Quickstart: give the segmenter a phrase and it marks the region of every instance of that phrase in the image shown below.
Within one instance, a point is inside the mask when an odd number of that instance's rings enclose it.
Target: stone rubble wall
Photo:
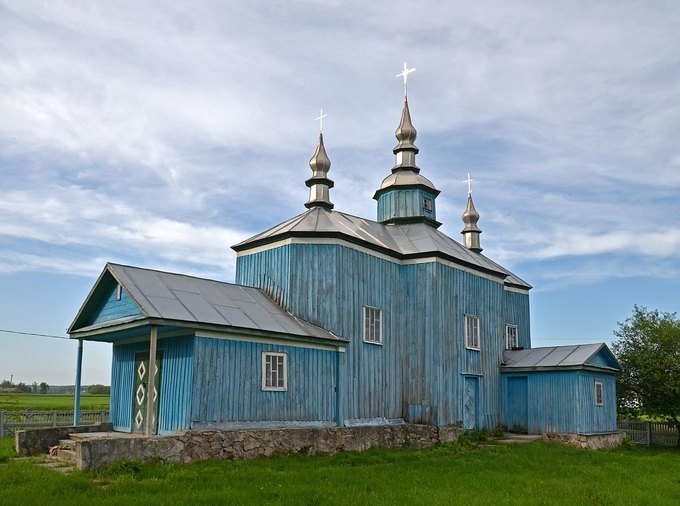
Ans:
[[[333,454],[346,451],[363,451],[369,448],[409,448],[418,449],[430,447],[440,443],[456,441],[462,432],[460,428],[407,424],[402,425],[319,428],[249,429],[214,430],[191,430],[168,436],[109,438],[89,438],[76,441],[76,464],[79,469],[88,470],[100,468],[122,459],[171,463],[184,463],[212,459],[232,459],[237,460],[291,454]]]
[[[606,449],[612,449],[621,446],[626,434],[622,431],[616,431],[614,432],[587,434],[565,433],[549,433],[543,434],[543,440],[550,442],[555,442],[581,448],[593,450]]]

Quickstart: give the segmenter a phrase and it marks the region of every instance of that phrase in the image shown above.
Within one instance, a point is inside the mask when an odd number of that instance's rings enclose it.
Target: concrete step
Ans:
[[[48,456],[45,461],[37,465],[42,467],[66,474],[70,473],[76,469],[75,463],[73,462],[62,460],[58,458]]]
[[[59,440],[58,446],[60,449],[75,450],[75,441],[71,439],[61,439],[63,440]]]
[[[48,459],[59,461],[66,461],[75,462],[76,456],[75,445],[75,441],[68,439],[59,440],[56,446],[50,448],[48,454]]]
[[[522,434],[506,433],[503,437],[495,441],[498,444],[521,444],[530,443],[537,440],[541,440],[543,436],[537,435],[528,435]]]

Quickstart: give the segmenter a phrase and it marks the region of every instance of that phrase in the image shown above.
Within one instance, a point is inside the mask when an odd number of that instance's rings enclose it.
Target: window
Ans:
[[[518,327],[515,325],[506,325],[506,349],[511,350],[511,349],[519,347],[518,332]]]
[[[431,211],[432,209],[432,201],[428,198],[423,198],[423,208],[426,210]]]
[[[118,284],[116,290],[116,301],[120,301],[122,297],[122,285]]]
[[[603,382],[601,381],[597,381],[597,379],[594,383],[595,389],[595,404],[598,406],[603,406]]]
[[[364,342],[378,344],[382,344],[382,310],[379,308],[364,306],[363,317],[364,315],[364,334],[363,338]]]
[[[287,391],[287,356],[285,353],[263,352],[262,357],[262,390],[267,391]]]
[[[465,337],[466,347],[470,349],[479,350],[480,348],[480,330],[479,317],[471,315],[465,315]]]

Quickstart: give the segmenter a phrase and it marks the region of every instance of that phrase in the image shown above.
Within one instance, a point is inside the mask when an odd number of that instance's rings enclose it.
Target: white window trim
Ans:
[[[383,344],[383,312],[382,308],[371,306],[363,306],[362,316],[363,336],[363,341],[368,344],[381,345]],[[379,331],[378,340],[370,338],[369,339],[368,332],[369,329],[366,324],[367,314],[369,310],[376,311],[378,312],[379,320]]]
[[[481,327],[480,318],[476,315],[469,314],[465,314],[464,322],[465,330],[465,348],[471,350],[480,351],[481,337]],[[474,346],[474,342],[470,345],[470,337],[468,334],[468,321],[473,319],[477,321],[477,346]]]
[[[122,298],[122,285],[120,284],[118,284],[116,288],[116,301],[120,301]]]
[[[511,350],[515,347],[519,347],[519,335],[518,326],[513,324],[506,324],[506,333],[505,331],[506,339],[506,349]],[[515,329],[515,337],[516,341],[514,344],[510,342],[510,337],[509,329]]]
[[[261,370],[261,387],[263,391],[287,391],[288,366],[287,365],[287,353],[266,351],[262,351]],[[273,386],[267,385],[267,376],[266,365],[268,357],[283,357],[283,386]]]
[[[604,386],[603,382],[599,380],[595,380],[594,382],[594,386],[595,392],[594,390],[595,398],[595,405],[598,406],[603,406],[604,404]],[[600,393],[600,398],[598,403],[598,388]]]

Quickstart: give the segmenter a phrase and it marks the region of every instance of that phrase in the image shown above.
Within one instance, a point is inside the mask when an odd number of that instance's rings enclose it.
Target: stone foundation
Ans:
[[[121,434],[117,437],[110,437],[104,434],[88,436],[74,437],[77,468],[84,470],[91,470],[106,466],[118,460],[156,461],[163,463],[182,463],[212,459],[246,459],[291,454],[333,454],[346,451],[363,451],[370,448],[410,448],[419,449],[433,446],[442,442],[455,442],[463,431],[458,428],[408,424],[402,425],[319,428],[245,429],[217,430],[191,430],[168,436],[144,436]]]
[[[19,457],[46,454],[50,447],[57,445],[60,439],[68,439],[71,434],[84,433],[101,432],[112,431],[112,423],[103,423],[103,424],[74,427],[57,427],[16,431],[15,436],[15,451]]]
[[[587,434],[565,433],[549,433],[543,434],[543,440],[550,442],[555,442],[581,448],[593,450],[618,448],[622,443],[625,437],[625,433],[621,431],[615,431],[613,432]]]

